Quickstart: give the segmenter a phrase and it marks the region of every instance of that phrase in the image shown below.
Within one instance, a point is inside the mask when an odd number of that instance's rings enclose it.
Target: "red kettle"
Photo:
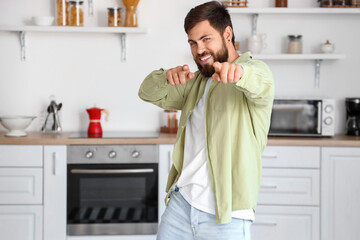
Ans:
[[[97,108],[95,104],[94,107],[86,110],[88,112],[90,120],[90,123],[88,129],[88,137],[93,138],[101,138],[103,133],[101,124],[100,119],[101,121],[101,114],[104,113],[106,114],[105,120],[108,121],[109,111],[106,109]]]

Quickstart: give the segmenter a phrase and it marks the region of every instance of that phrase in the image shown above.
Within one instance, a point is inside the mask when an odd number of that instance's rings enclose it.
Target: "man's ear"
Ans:
[[[231,27],[229,26],[227,26],[224,31],[224,32],[223,36],[226,42],[231,42],[233,36],[233,32]]]

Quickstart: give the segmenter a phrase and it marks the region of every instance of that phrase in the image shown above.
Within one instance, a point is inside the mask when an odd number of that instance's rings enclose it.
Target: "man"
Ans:
[[[226,9],[221,3],[214,1],[194,7],[186,16],[184,25],[193,57],[200,71],[192,73],[187,65],[180,66],[167,70],[160,69],[149,74],[140,87],[139,98],[165,109],[177,109],[182,111],[172,158],[173,164],[168,178],[167,189],[167,208],[162,217],[158,233],[158,240],[219,239],[250,239],[250,226],[254,216],[261,176],[261,154],[266,145],[274,92],[273,77],[267,65],[260,61],[252,60],[250,52],[239,56],[234,46],[234,35],[230,17]]]

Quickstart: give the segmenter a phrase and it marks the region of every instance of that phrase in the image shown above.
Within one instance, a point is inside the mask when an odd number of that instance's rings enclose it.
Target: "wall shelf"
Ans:
[[[360,8],[322,8],[318,7],[320,8],[228,8],[230,14],[360,14]]]
[[[121,61],[126,63],[126,34],[140,34],[149,32],[147,28],[123,27],[74,27],[52,26],[10,26],[0,25],[0,31],[17,32],[19,35],[21,47],[21,60],[24,61],[26,60],[26,32],[53,32],[76,33],[111,33],[120,34],[121,42],[121,50],[122,48],[121,57]]]
[[[315,62],[315,75],[314,86],[319,89],[320,83],[320,67],[323,60],[337,60],[346,58],[346,54],[321,54],[316,53],[314,54],[253,54],[253,59],[266,60],[314,60]]]

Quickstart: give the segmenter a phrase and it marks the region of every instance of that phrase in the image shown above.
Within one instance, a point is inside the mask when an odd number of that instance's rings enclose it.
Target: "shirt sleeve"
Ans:
[[[167,71],[163,69],[159,69],[154,71],[147,76],[144,80],[139,89],[138,96],[143,100],[154,104],[164,109],[172,109],[181,110],[184,104],[186,85],[188,84],[182,85],[173,86],[169,84],[166,78],[166,73]]]
[[[244,71],[242,78],[235,84],[238,89],[244,92],[245,95],[248,100],[256,105],[261,106],[267,106],[273,102],[274,94],[274,82],[272,73],[268,66],[264,62],[257,60],[253,60],[249,59],[248,61],[244,62],[236,63],[241,65]]]

